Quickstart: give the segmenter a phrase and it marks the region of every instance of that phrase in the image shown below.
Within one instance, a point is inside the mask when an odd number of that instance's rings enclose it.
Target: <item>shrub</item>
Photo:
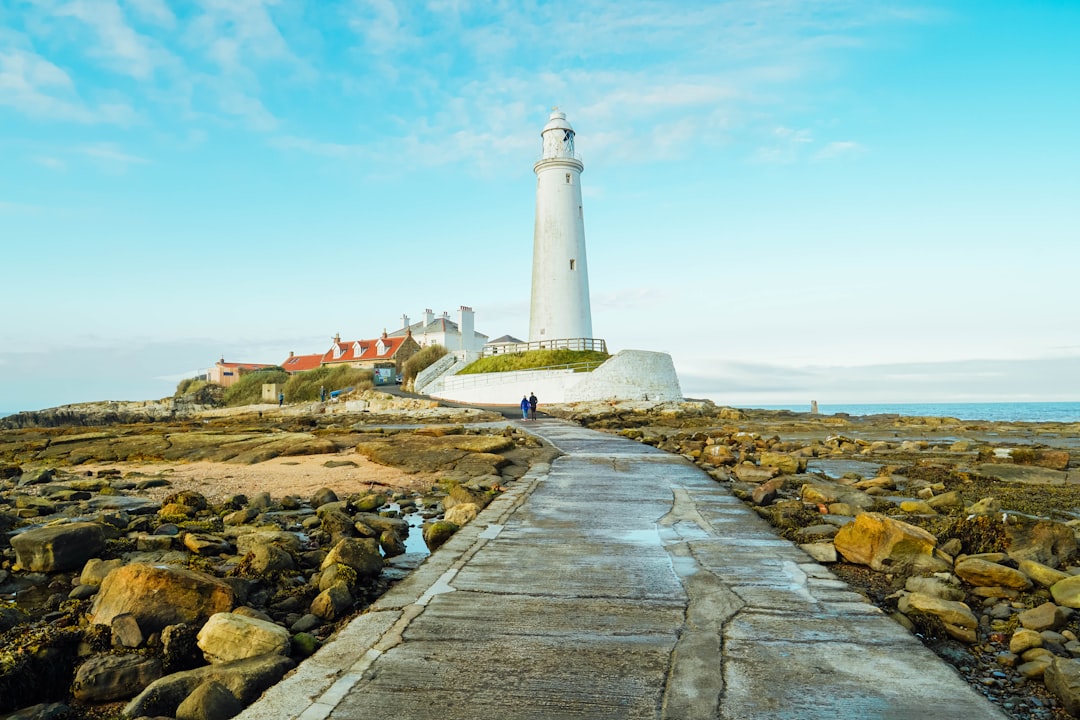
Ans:
[[[444,346],[437,344],[433,344],[422,349],[411,357],[404,363],[402,375],[402,382],[403,386],[409,386],[419,373],[447,354],[448,350]]]
[[[186,378],[179,383],[173,397],[175,400],[199,405],[218,406],[222,405],[225,388],[201,378]]]
[[[351,387],[355,390],[371,389],[374,385],[372,370],[340,365],[338,366],[325,366],[295,374],[288,378],[284,391],[286,399],[290,402],[312,402],[320,400],[320,390],[325,388],[328,399],[331,392]]]
[[[458,374],[470,374],[517,371],[557,366],[573,365],[580,363],[601,363],[610,357],[607,353],[596,351],[581,351],[561,350],[537,350],[520,353],[510,353],[481,358],[462,369]],[[593,367],[583,367],[577,371],[589,371]]]
[[[289,378],[288,374],[282,367],[276,366],[274,367],[262,368],[242,375],[234,384],[226,388],[224,395],[224,405],[229,406],[236,406],[260,403],[262,399],[262,385],[269,383],[286,383]]]

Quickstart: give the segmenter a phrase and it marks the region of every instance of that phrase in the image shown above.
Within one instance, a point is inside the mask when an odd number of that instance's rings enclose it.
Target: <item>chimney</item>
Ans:
[[[294,356],[294,351],[290,351],[289,355],[289,359],[292,359]]]
[[[410,324],[409,318],[407,314],[403,314],[402,317],[402,327],[405,329],[409,328]]]
[[[459,307],[460,319],[459,323],[460,341],[460,350],[470,350],[474,343],[474,312],[472,308],[463,305]]]
[[[424,310],[424,321],[425,327],[431,324],[434,320],[434,315],[433,311],[429,308]]]
[[[341,341],[339,332],[338,334],[337,332],[333,338],[333,342],[338,345]]]
[[[386,329],[384,328],[382,332],[381,338],[386,339],[388,336]]]

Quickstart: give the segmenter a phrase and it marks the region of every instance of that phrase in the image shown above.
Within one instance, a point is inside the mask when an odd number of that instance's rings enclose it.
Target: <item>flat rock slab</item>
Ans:
[[[349,720],[363,716],[450,720],[473,718],[788,718],[804,720],[1005,718],[926,647],[791,543],[776,536],[767,523],[691,463],[643,444],[555,420],[520,423],[565,453],[548,467],[525,475],[342,634],[352,639],[333,642],[310,659],[331,672],[297,673],[238,716],[244,720]]]

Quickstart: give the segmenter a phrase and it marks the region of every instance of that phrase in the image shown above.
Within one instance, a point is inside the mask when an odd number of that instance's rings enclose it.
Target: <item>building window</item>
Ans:
[[[569,262],[570,266],[570,270],[573,271],[575,268],[575,259],[570,259]]]
[[[571,184],[571,174],[566,172],[565,176],[566,182],[567,184]]]

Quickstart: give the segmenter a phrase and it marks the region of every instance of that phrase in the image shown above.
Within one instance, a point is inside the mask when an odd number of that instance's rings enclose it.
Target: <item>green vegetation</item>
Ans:
[[[422,349],[411,357],[404,363],[402,375],[402,386],[409,386],[419,373],[447,354],[448,350],[444,346],[437,344],[433,344]]]
[[[180,397],[185,394],[195,392],[210,383],[205,380],[198,378],[185,378],[179,382],[175,391],[173,397]]]
[[[286,402],[308,402],[320,400],[320,389],[325,388],[328,400],[331,392],[351,387],[355,390],[364,390],[374,388],[372,370],[339,365],[337,366],[324,366],[290,376],[284,390]]]
[[[607,353],[595,351],[560,350],[537,350],[520,353],[511,353],[496,355],[479,359],[461,370],[458,374],[472,374],[515,371],[537,369],[554,366],[562,366],[584,364],[574,370],[580,372],[590,371],[610,357]]]
[[[225,388],[201,378],[187,378],[179,382],[173,398],[198,405],[221,406]]]
[[[226,406],[237,406],[254,404],[262,402],[262,385],[269,383],[286,383],[290,375],[280,366],[263,368],[241,375],[237,381],[225,390],[223,399]]]
[[[322,367],[290,376],[280,365],[261,369],[243,374],[234,384],[224,390],[218,385],[196,378],[188,378],[180,381],[173,397],[196,396],[196,401],[205,404],[215,404],[222,399],[225,406],[238,406],[262,403],[262,384],[283,384],[286,402],[311,402],[320,400],[320,392],[324,387],[328,397],[330,392],[350,387],[356,390],[366,390],[374,387],[372,370],[343,366]]]

